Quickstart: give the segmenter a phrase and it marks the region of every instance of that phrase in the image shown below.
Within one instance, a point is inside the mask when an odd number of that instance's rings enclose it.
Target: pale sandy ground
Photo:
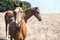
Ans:
[[[28,33],[26,39],[27,40],[60,40],[60,14],[53,13],[55,14],[41,14],[42,20],[43,21],[39,21],[33,16],[31,17],[26,24],[27,25]],[[4,18],[4,14],[0,13],[0,39],[3,37],[5,37],[5,27]]]

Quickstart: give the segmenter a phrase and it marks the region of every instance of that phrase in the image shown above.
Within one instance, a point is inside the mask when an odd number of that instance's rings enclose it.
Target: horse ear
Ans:
[[[19,7],[19,3],[18,5],[15,1],[14,3],[13,1],[14,7]]]
[[[34,7],[37,9],[38,9],[38,7]]]
[[[21,1],[20,3],[20,7],[24,6],[23,5]]]

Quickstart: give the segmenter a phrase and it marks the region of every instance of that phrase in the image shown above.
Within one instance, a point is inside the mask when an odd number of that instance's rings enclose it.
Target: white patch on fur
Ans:
[[[18,26],[19,28],[20,26],[20,20],[18,19],[17,18],[15,22]]]
[[[19,10],[17,7],[14,11],[18,12]]]

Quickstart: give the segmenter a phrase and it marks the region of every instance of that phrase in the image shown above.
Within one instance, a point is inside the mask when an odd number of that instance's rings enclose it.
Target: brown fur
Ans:
[[[39,8],[37,7],[33,7],[35,8],[30,8],[24,11],[24,13],[25,11],[24,16],[25,14],[24,19],[26,23],[27,21],[33,14],[40,22],[41,20],[41,16],[40,15]],[[7,11],[5,15],[5,19],[6,29],[6,37],[7,35],[7,26],[11,21],[14,15],[14,12],[12,11]]]
[[[33,7],[35,8],[30,8],[26,10],[25,11],[25,17],[24,18],[26,23],[27,21],[30,17],[34,15],[40,22],[41,20],[41,16],[39,11],[41,10],[37,7]]]
[[[7,11],[5,15],[5,19],[6,29],[6,37],[7,35],[7,27],[9,23],[13,20],[14,15],[12,10],[8,10],[10,11]]]
[[[25,40],[25,39],[27,35],[27,29],[24,19],[24,13],[20,13],[23,12],[21,8],[19,7],[16,8],[20,9],[19,8],[21,9],[17,12],[15,11],[17,13],[13,13],[15,14],[12,20],[9,24],[9,30],[10,40],[14,40],[12,39],[17,40]],[[19,23],[20,25],[19,27],[15,20],[18,18],[21,19]],[[22,15],[21,16],[21,14],[22,14]]]
[[[14,18],[14,11],[16,7],[20,7],[21,6],[22,8],[22,4],[20,5],[19,6],[16,2],[12,3],[14,4],[14,9],[7,11],[4,17],[5,17],[5,21],[6,27],[6,38],[7,36],[7,30],[8,28],[7,27],[10,22],[12,22],[12,21]]]
[[[14,40],[25,40],[25,39],[27,35],[27,29],[23,18],[21,21],[21,26],[19,27],[13,22],[10,24],[9,29],[9,34],[11,37],[12,40],[14,37]]]

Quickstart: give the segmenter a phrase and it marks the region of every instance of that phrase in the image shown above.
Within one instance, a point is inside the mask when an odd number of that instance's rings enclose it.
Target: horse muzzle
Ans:
[[[42,17],[37,18],[39,19],[39,21],[43,20],[40,18]]]
[[[19,21],[21,20],[16,20],[15,22],[18,27],[20,27],[21,22]]]

